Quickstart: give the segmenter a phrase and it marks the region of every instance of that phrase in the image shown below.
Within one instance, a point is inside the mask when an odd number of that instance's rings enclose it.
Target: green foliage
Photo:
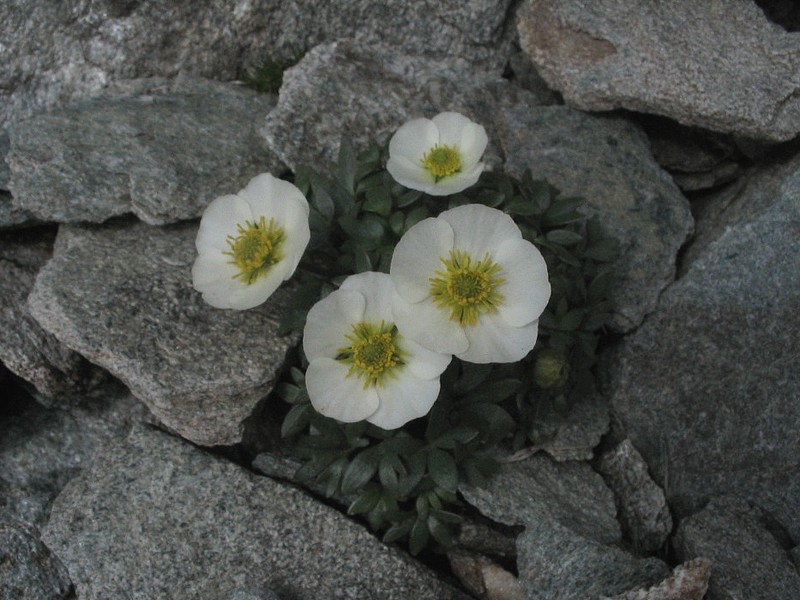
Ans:
[[[243,83],[248,87],[262,93],[277,93],[283,82],[283,74],[285,70],[298,63],[305,53],[297,50],[291,58],[266,58],[261,64],[256,67],[254,71],[247,76],[243,78]]]
[[[456,492],[460,481],[483,487],[499,467],[490,453],[500,444],[516,449],[540,442],[539,424],[568,411],[572,403],[593,392],[595,353],[601,331],[612,310],[607,296],[613,281],[612,265],[617,253],[616,243],[604,235],[599,223],[582,215],[583,199],[560,196],[556,188],[525,173],[521,180],[499,173],[484,173],[476,185],[448,198],[432,197],[397,184],[385,170],[387,146],[374,144],[359,154],[347,140],[342,142],[338,159],[327,176],[307,167],[297,169],[295,183],[309,200],[312,239],[296,277],[298,284],[292,311],[282,323],[283,331],[302,331],[308,310],[351,274],[370,270],[388,272],[395,244],[408,229],[421,220],[458,205],[480,203],[503,210],[514,218],[525,237],[539,248],[547,262],[552,291],[551,301],[539,320],[539,340],[529,357],[515,364],[477,365],[454,360],[441,377],[441,394],[428,415],[392,432],[365,423],[343,424],[319,415],[311,406],[300,369],[292,368],[290,381],[281,382],[276,391],[290,406],[281,432],[304,463],[296,479],[321,483],[329,495],[353,497],[348,513],[361,516],[389,542],[404,541],[415,555],[432,542],[445,546],[450,544],[461,520]]]

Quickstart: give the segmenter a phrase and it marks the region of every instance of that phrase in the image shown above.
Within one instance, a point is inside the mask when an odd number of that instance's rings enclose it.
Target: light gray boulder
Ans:
[[[787,141],[800,133],[800,35],[788,32],[770,21],[755,2],[739,2],[733,11],[729,2],[718,0],[695,3],[653,3],[645,1],[601,0],[587,6],[565,0],[525,0],[518,14],[519,42],[550,86],[561,92],[569,105],[582,110],[605,111],[621,108],[667,116],[684,124],[771,142]]]
[[[29,311],[42,327],[64,344],[119,378],[166,426],[195,443],[206,445],[231,445],[242,440],[243,422],[270,391],[284,362],[287,350],[297,342],[296,336],[277,336],[279,321],[289,293],[282,288],[262,306],[246,311],[220,310],[207,305],[192,287],[191,270],[195,255],[196,221],[160,228],[136,222],[125,222],[101,227],[61,226],[53,258],[38,276],[28,301]]]
[[[227,600],[237,591],[266,587],[282,598],[385,598],[390,600],[427,598],[452,599],[465,597],[407,556],[379,542],[368,530],[291,486],[251,474],[233,464],[210,455],[178,439],[156,431],[143,428],[135,430],[126,442],[109,446],[102,461],[70,483],[54,505],[43,539],[65,563],[81,600],[174,597],[178,589],[182,598]]]

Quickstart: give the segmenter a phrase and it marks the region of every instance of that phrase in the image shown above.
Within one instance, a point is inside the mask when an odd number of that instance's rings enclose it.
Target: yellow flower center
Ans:
[[[449,176],[462,170],[460,155],[456,147],[452,147],[447,145],[439,145],[437,144],[426,153],[422,159],[422,163],[425,168],[433,174],[437,182],[441,179]]]
[[[402,358],[405,354],[400,348],[398,343],[400,338],[395,324],[382,321],[379,325],[362,321],[352,325],[352,333],[345,336],[350,345],[338,349],[336,359],[350,365],[347,377],[354,374],[364,380],[364,388],[383,385],[386,379],[396,376],[397,371],[406,363]]]
[[[477,323],[481,314],[496,312],[498,306],[502,305],[504,297],[497,289],[506,280],[501,276],[502,268],[492,261],[488,253],[479,261],[475,261],[468,253],[458,250],[450,251],[449,257],[440,259],[444,265],[444,270],[435,272],[436,276],[429,279],[431,297],[437,306],[450,311],[450,318],[464,325],[473,325]]]
[[[281,227],[277,225],[273,217],[267,224],[265,216],[261,216],[258,222],[247,221],[242,225],[237,225],[238,236],[228,236],[227,241],[231,251],[223,253],[233,258],[228,262],[238,267],[238,272],[232,278],[239,278],[247,284],[251,284],[268,272],[271,266],[279,262],[284,258],[281,249],[286,237],[285,232]]]

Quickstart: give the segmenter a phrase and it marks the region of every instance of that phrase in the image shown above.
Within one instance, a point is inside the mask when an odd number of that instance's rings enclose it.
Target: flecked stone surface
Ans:
[[[647,587],[661,581],[669,574],[669,570],[663,562],[655,558],[639,559],[616,547],[604,545],[583,536],[549,519],[541,519],[528,525],[517,541],[519,578],[530,600],[595,600],[598,596],[617,594],[636,587]]]
[[[14,207],[11,194],[0,189],[0,230],[27,227],[33,226],[42,223],[29,212]]]
[[[588,6],[564,0],[525,0],[517,16],[520,43],[551,87],[561,92],[570,105],[583,110],[604,111],[620,108],[667,116],[684,124],[773,142],[789,140],[800,132],[800,37],[769,22],[755,2],[741,2],[733,12],[726,0],[711,0],[699,4],[614,0],[600,0]]]
[[[466,501],[474,506],[489,519],[508,525],[527,524],[542,520],[553,520],[585,537],[604,544],[619,543],[621,536],[619,525],[615,518],[616,512],[612,493],[604,484],[601,477],[585,462],[570,462],[558,463],[546,456],[536,455],[523,460],[503,464],[501,472],[494,477],[486,488],[473,487],[462,484],[460,490]]]
[[[152,418],[144,406],[119,385],[117,389],[109,389],[106,394],[66,406],[48,409],[31,400],[19,413],[4,416],[0,422],[0,508],[26,522],[40,526],[47,520],[51,503],[68,481],[101,457],[99,450],[108,440],[125,437],[133,423],[142,422]]]
[[[774,193],[761,198],[762,188],[753,188],[740,195],[703,228],[710,233],[704,245],[685,266],[684,275],[663,293],[656,311],[606,359],[612,409],[649,466],[655,481],[664,488],[673,512],[681,517],[700,509],[710,497],[727,493],[739,493],[769,510],[794,539],[800,539],[800,432],[800,356],[797,352],[797,333],[800,329],[800,189],[800,159],[793,160],[794,169],[780,168],[783,178],[773,184]]]
[[[10,148],[10,142],[7,131],[0,130],[0,190],[8,191],[9,187],[10,173],[10,169],[5,159]]]
[[[181,589],[181,597],[228,600],[232,592],[265,586],[282,598],[385,598],[389,600],[428,598],[447,599],[465,597],[398,551],[383,545],[363,527],[287,485],[252,474],[163,433],[143,428],[134,431],[127,442],[108,448],[104,460],[72,482],[56,501],[42,538],[65,563],[81,600],[172,597],[175,589]]]
[[[565,107],[540,107],[520,105],[500,108],[496,117],[499,141],[506,159],[505,171],[518,177],[529,167],[535,178],[548,180],[566,196],[580,196],[586,199],[586,212],[596,216],[608,234],[620,242],[621,255],[616,266],[617,281],[611,293],[616,306],[610,326],[623,333],[635,328],[654,307],[661,291],[674,278],[676,255],[692,230],[693,223],[688,203],[669,176],[654,162],[647,138],[638,127],[620,118],[591,116]]]
[[[418,4],[400,0],[389,0],[377,4],[369,0],[198,0],[187,4],[129,0],[70,1],[29,5],[21,0],[10,0],[0,4],[0,97],[0,128],[45,107],[61,105],[92,95],[115,79],[174,75],[186,73],[223,80],[238,79],[268,59],[286,59],[322,43],[345,37],[358,37],[371,46],[385,45],[409,53],[425,54],[434,58],[456,57],[502,70],[514,33],[506,25],[511,0],[424,0]]]
[[[0,360],[11,371],[32,385],[38,398],[45,404],[51,404],[58,399],[62,402],[96,388],[108,380],[107,374],[90,364],[78,354],[63,345],[53,336],[43,330],[27,311],[26,300],[39,270],[51,256],[54,231],[47,229],[22,232],[8,232],[0,236],[0,343]]]
[[[657,486],[648,473],[648,466],[628,439],[603,454],[597,466],[607,484],[614,492],[619,510],[619,519],[625,532],[632,541],[636,550],[643,554],[653,554],[662,548],[672,531],[673,523],[666,501],[663,490]]]
[[[287,297],[285,287],[260,307],[247,311],[224,311],[207,305],[191,285],[191,268],[195,255],[196,222],[158,228],[133,221],[98,227],[63,226],[59,231],[54,257],[40,273],[29,299],[30,312],[45,329],[92,362],[103,367],[124,382],[165,425],[194,442],[205,445],[229,445],[241,441],[242,424],[260,400],[268,394],[294,338],[277,336],[278,320]]]
[[[35,528],[0,513],[0,598],[11,600],[58,600],[72,598],[72,585],[66,569],[59,559],[42,543]]]
[[[760,509],[734,497],[721,497],[711,501],[705,509],[681,522],[674,540],[675,549],[681,559],[703,556],[711,560],[713,567],[708,593],[707,600],[726,600],[730,598],[757,598],[761,600],[781,600],[800,597],[800,576],[788,553],[763,525],[764,514]]]
[[[591,460],[594,455],[594,449],[600,442],[602,437],[609,429],[610,418],[607,400],[600,394],[596,394],[576,402],[568,414],[564,418],[552,423],[543,423],[538,426],[544,440],[538,447],[557,461],[580,460]]]
[[[671,575],[661,583],[646,590],[634,590],[608,598],[604,597],[600,600],[703,600],[706,593],[711,572],[711,562],[704,558],[698,558],[686,562],[676,567]]]
[[[32,213],[43,220],[63,222],[102,222],[112,217],[132,212],[147,223],[160,224],[198,217],[212,199],[241,189],[251,177],[266,171],[281,173],[281,163],[266,148],[254,127],[274,106],[275,98],[236,86],[207,81],[188,80],[176,84],[170,92],[112,98],[106,96],[38,115],[14,124],[10,129],[11,148],[8,157],[14,206]]]

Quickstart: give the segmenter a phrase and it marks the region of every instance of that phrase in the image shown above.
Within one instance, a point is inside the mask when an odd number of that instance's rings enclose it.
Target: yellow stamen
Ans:
[[[266,217],[261,216],[258,222],[248,221],[243,224],[237,225],[238,236],[227,236],[227,242],[231,250],[223,253],[233,258],[229,263],[237,267],[238,271],[232,278],[239,278],[247,284],[251,284],[268,272],[271,267],[283,259],[282,246],[286,238],[285,231],[277,225],[273,217],[267,224]]]
[[[437,144],[426,153],[422,159],[422,163],[425,168],[433,174],[437,181],[461,171],[462,167],[460,155],[456,147],[452,147],[447,145],[439,145]]]
[[[406,364],[402,357],[406,355],[399,346],[400,337],[394,324],[382,321],[379,325],[362,321],[352,325],[352,334],[344,336],[351,345],[338,349],[336,359],[340,361],[351,365],[346,376],[355,375],[364,379],[364,388],[383,385],[386,379],[396,376],[397,370]]]
[[[492,261],[488,253],[479,261],[475,261],[465,251],[455,250],[450,252],[449,258],[440,258],[445,268],[441,271],[435,271],[437,276],[429,279],[431,297],[436,305],[450,311],[450,318],[464,325],[473,325],[477,323],[481,314],[496,312],[498,306],[502,305],[504,297],[497,289],[506,280],[501,276],[502,268]]]

